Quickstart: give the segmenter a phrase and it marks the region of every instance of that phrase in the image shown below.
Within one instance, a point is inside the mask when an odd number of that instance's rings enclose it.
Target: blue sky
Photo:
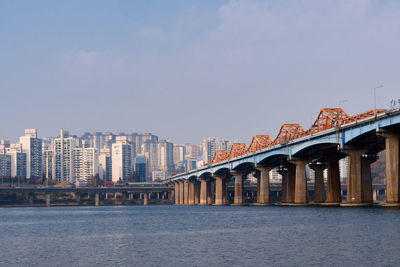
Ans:
[[[304,1],[243,0],[233,1],[14,1],[1,0],[0,5],[0,97],[2,105],[2,124],[0,138],[15,141],[25,128],[38,128],[40,136],[55,136],[62,127],[77,135],[87,131],[150,132],[177,142],[200,143],[203,138],[213,136],[248,142],[253,134],[269,134],[274,137],[282,123],[300,123],[307,129],[322,107],[342,106],[350,115],[373,108],[373,87],[384,83],[384,88],[378,89],[377,107],[388,108],[391,98],[400,98],[400,2],[363,0],[323,1],[314,0]]]

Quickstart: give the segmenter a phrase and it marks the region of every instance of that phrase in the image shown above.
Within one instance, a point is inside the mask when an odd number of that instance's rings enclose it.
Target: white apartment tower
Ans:
[[[20,143],[22,146],[22,152],[26,154],[26,172],[27,178],[33,177],[33,176],[42,178],[42,140],[37,137],[37,129],[25,129],[25,136],[20,137]]]
[[[53,170],[53,178],[57,180],[57,182],[63,182],[76,183],[73,175],[73,150],[76,146],[76,141],[73,137],[69,137],[68,132],[61,129],[59,138],[55,138],[53,142],[54,159]]]
[[[112,182],[116,182],[120,180],[124,181],[127,180],[132,173],[132,156],[131,158],[132,151],[132,147],[125,136],[116,136],[116,143],[112,144]]]

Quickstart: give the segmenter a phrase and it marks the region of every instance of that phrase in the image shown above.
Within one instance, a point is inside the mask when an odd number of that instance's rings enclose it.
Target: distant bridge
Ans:
[[[327,109],[321,110],[316,120],[310,129],[306,130],[298,124],[283,124],[277,137],[272,140],[269,135],[258,135],[254,136],[250,145],[242,144],[233,144],[230,151],[217,151],[213,160],[208,166],[188,172],[176,175],[165,181],[168,185],[175,187],[175,204],[210,204],[223,205],[228,204],[226,183],[233,177],[235,182],[234,201],[235,206],[244,204],[244,197],[243,182],[249,173],[253,173],[257,178],[257,200],[260,205],[267,205],[271,203],[270,198],[269,172],[275,167],[282,176],[282,204],[289,205],[305,205],[309,204],[306,175],[306,164],[315,171],[314,202],[323,205],[348,205],[358,206],[371,205],[373,201],[372,179],[370,166],[377,158],[377,153],[386,149],[386,203],[393,206],[400,205],[399,157],[400,121],[400,110],[373,110],[352,116],[347,115],[341,108]],[[347,189],[347,201],[342,203],[339,169],[339,160],[347,155],[349,159]],[[326,198],[324,186],[323,172],[327,168]]]
[[[0,193],[21,193],[29,195],[29,201],[32,205],[35,194],[41,193],[45,194],[46,201],[46,205],[50,207],[51,194],[62,193],[72,193],[74,196],[78,203],[82,194],[94,195],[96,206],[100,204],[100,198],[103,197],[107,198],[107,194],[121,194],[123,199],[132,199],[134,194],[140,194],[140,198],[144,199],[144,204],[147,205],[148,201],[151,197],[151,195],[155,195],[161,199],[170,199],[172,188],[162,184],[135,184],[131,186],[101,187],[73,187],[63,186],[65,187],[52,186],[48,187],[44,186],[34,186],[12,187],[0,187]]]

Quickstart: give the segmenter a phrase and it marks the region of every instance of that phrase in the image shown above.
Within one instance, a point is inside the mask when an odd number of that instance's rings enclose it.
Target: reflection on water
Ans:
[[[267,207],[266,207],[164,206],[110,206],[100,207],[0,208],[0,266],[22,265],[61,266],[70,265],[89,266],[100,265],[173,266],[241,266],[245,265],[260,266],[274,265],[282,266],[318,265],[341,266],[345,265],[370,266],[397,266],[400,261],[400,209],[368,208]]]

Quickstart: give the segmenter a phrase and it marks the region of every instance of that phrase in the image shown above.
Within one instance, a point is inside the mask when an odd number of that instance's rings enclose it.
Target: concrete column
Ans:
[[[257,180],[257,190],[256,203],[260,203],[260,173],[257,173],[255,176],[255,177]]]
[[[243,172],[232,171],[231,173],[234,177],[235,181],[234,200],[234,205],[241,205],[245,204],[244,197],[244,179],[246,178],[246,174]]]
[[[214,194],[213,186],[213,182],[212,180],[208,180],[207,183],[207,203],[210,205],[214,204],[214,196],[213,198]]]
[[[364,157],[361,157],[362,170],[362,174],[363,194],[363,202],[366,203],[373,203],[372,181],[371,168],[371,164],[377,160],[377,156],[375,155],[368,155]]]
[[[77,193],[75,194],[76,202],[79,204],[81,200],[81,196],[80,193]]]
[[[325,200],[325,192],[324,183],[323,170],[327,168],[327,164],[321,163],[314,163],[309,165],[310,169],[314,170],[315,176],[314,174],[315,179],[314,184],[314,203],[323,203]]]
[[[386,204],[400,204],[400,170],[399,163],[400,153],[399,142],[400,134],[396,133],[386,133],[382,134],[385,138],[386,160]]]
[[[179,191],[180,195],[179,200],[179,204],[182,205],[184,204],[184,183],[185,182],[181,181],[179,183]]]
[[[352,204],[363,204],[363,191],[362,168],[361,157],[367,150],[359,149],[350,149],[345,151],[347,152],[349,159],[348,173],[347,190],[347,203]]]
[[[296,171],[296,167],[293,163],[288,163],[286,166],[287,170],[286,175],[286,181],[283,181],[282,183],[284,187],[283,191],[285,195],[284,198],[282,195],[282,199],[286,200],[281,203],[294,203],[295,197],[295,189]]]
[[[180,195],[179,188],[180,190],[179,185],[179,183],[178,182],[174,182],[174,191],[171,192],[174,192],[174,201],[175,205],[179,205],[180,203],[179,199]]]
[[[97,191],[95,194],[95,206],[99,206],[99,194]]]
[[[207,180],[205,180],[201,179],[200,182],[201,182],[200,195],[200,205],[207,205],[207,194],[208,196],[207,191],[208,187],[207,186]]]
[[[287,169],[282,168],[284,169],[278,169],[277,172],[282,176],[281,191],[281,203],[287,203],[287,170]]]
[[[195,204],[195,200],[194,198],[195,194],[194,190],[195,192],[195,182],[191,181],[189,183],[189,200],[188,204],[190,205],[194,205]]]
[[[223,205],[225,204],[224,199],[224,186],[225,180],[224,182],[224,177],[214,176],[213,177],[215,180],[215,205]]]
[[[30,204],[34,204],[34,202],[35,194],[33,193],[28,193],[28,203]]]
[[[189,181],[187,180],[185,180],[184,185],[184,204],[187,205],[189,204]]]
[[[195,181],[194,184],[194,201],[196,205],[200,204],[200,185],[198,181]]]
[[[327,182],[327,198],[326,203],[333,204],[339,204],[341,201],[341,189],[340,178],[339,163],[339,159],[340,158],[335,155],[333,155],[328,157],[328,173]]]
[[[225,205],[229,204],[228,201],[227,182],[228,184],[229,179],[223,179],[222,182],[222,203]]]
[[[297,160],[293,160],[295,161],[290,161],[295,164],[295,196],[294,203],[297,204],[307,204],[308,202],[308,192],[307,188],[306,169],[307,161]]]
[[[270,167],[258,166],[257,169],[260,173],[260,176],[258,180],[258,184],[257,189],[258,189],[257,196],[258,203],[264,205],[269,205],[270,203],[270,189],[269,174],[272,168]]]
[[[148,200],[149,198],[148,193],[144,193],[144,200],[143,205],[148,205]]]
[[[46,206],[49,207],[50,207],[51,203],[50,197],[51,197],[50,193],[46,193]]]

